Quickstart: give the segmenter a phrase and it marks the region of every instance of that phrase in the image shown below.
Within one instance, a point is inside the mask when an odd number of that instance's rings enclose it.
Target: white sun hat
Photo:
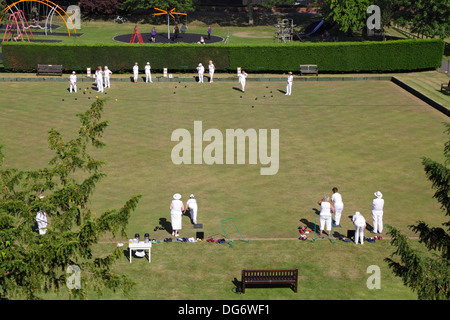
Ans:
[[[379,191],[375,192],[374,195],[378,198],[382,198],[383,196],[381,192]]]
[[[181,194],[177,193],[173,195],[173,198],[176,200],[182,199],[180,198],[182,197]]]

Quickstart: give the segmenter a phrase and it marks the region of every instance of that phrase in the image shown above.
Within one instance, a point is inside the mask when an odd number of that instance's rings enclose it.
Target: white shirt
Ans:
[[[172,200],[171,206],[172,205],[171,213],[173,213],[177,212],[181,213],[182,207],[182,201],[180,200]]]
[[[139,69],[138,65],[134,65],[133,67],[133,71],[136,75],[138,73]]]
[[[70,83],[75,84],[76,84],[77,78],[78,77],[74,74],[71,74],[70,77]]]
[[[331,204],[329,202],[323,201],[321,203],[321,210],[320,215],[323,216],[331,216]]]
[[[36,221],[38,222],[47,224],[47,217],[45,213],[41,211],[38,211],[36,214]]]
[[[202,66],[198,66],[197,69],[199,74],[202,73],[204,73],[204,69],[203,64]]]
[[[145,72],[148,73],[150,72],[151,67],[149,64],[145,66]]]
[[[342,198],[342,196],[338,193],[337,192],[332,195],[331,199],[334,203],[335,204],[341,204],[343,203]]]
[[[287,84],[292,84],[293,82],[293,75],[288,75]]]
[[[247,79],[245,78],[249,75],[246,73],[243,73],[239,74],[239,82],[243,82]]]
[[[380,198],[377,198],[373,200],[372,205],[372,210],[378,211],[382,211],[384,206],[384,199]]]
[[[186,202],[188,203],[186,203],[189,208],[192,209],[198,206],[197,205],[196,199],[192,198],[191,198]]]
[[[355,226],[359,226],[363,227],[366,223],[365,218],[360,214],[358,214],[353,216],[352,220]]]
[[[214,64],[209,64],[209,73],[210,73],[214,72],[215,68]]]
[[[109,69],[106,69],[104,72],[104,74],[105,78],[109,78],[112,73]]]

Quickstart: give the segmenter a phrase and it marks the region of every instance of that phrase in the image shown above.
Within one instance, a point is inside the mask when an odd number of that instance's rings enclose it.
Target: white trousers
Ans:
[[[103,84],[103,80],[102,78],[98,78],[97,81],[97,86],[98,92],[104,92]]]
[[[197,218],[198,206],[196,205],[191,205],[193,206],[189,206],[191,217],[192,222],[195,224],[197,224]]]
[[[340,221],[343,209],[344,209],[344,204],[342,203],[335,203],[334,207],[335,209],[335,223],[336,225],[340,225]]]
[[[321,214],[320,219],[320,230],[324,231],[325,226],[327,231],[331,231],[331,225],[332,219],[331,215],[322,216]]]
[[[150,82],[151,83],[152,83],[151,72],[146,72],[146,83]]]
[[[383,229],[383,211],[381,210],[372,210],[373,224],[373,232],[376,233],[382,233]]]
[[[210,83],[214,81],[213,80],[214,71],[211,71],[209,72],[210,76]]]
[[[362,245],[364,241],[364,225],[355,225],[355,244],[358,244],[359,239]]]
[[[110,77],[105,77],[104,87],[106,88],[110,88]]]
[[[37,224],[38,224],[39,232],[40,235],[45,235],[47,230],[47,225],[48,223],[42,221],[38,221]]]
[[[203,83],[203,73],[198,73],[199,79],[199,83]]]
[[[73,90],[76,94],[77,90],[77,85],[75,84],[70,83],[70,92],[71,94]]]
[[[288,83],[286,87],[286,95],[291,95],[292,87],[292,83]]]
[[[133,77],[134,81],[137,82],[138,78],[138,73],[136,72],[134,72]]]
[[[242,88],[242,92],[246,91],[245,90],[246,80],[242,80],[241,83]]]

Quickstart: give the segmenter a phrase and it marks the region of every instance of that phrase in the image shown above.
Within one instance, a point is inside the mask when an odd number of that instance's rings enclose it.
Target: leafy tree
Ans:
[[[156,7],[165,10],[170,10],[175,7],[177,12],[186,12],[194,10],[194,0],[124,0],[121,5],[121,8],[126,11],[129,12],[136,10],[147,10],[152,9]]]
[[[396,22],[400,25],[410,27],[411,31],[418,34],[422,34],[431,37],[438,37],[445,38],[450,35],[450,0],[399,0],[396,2],[400,3],[400,9],[397,13],[396,18]]]
[[[81,11],[83,15],[109,15],[116,14],[119,10],[120,6],[119,4],[119,0],[80,0],[79,5]]]
[[[37,299],[42,293],[66,288],[71,297],[84,298],[88,290],[93,290],[100,294],[104,288],[121,291],[126,294],[132,287],[133,283],[128,276],[114,273],[112,269],[114,262],[123,257],[122,248],[117,248],[108,253],[103,250],[101,258],[94,256],[93,250],[103,235],[108,234],[126,236],[125,231],[131,212],[135,210],[141,195],[132,196],[121,209],[113,209],[97,214],[89,209],[89,200],[95,189],[96,184],[106,175],[100,171],[105,162],[94,159],[89,153],[90,148],[100,148],[105,146],[101,139],[109,122],[101,120],[105,99],[100,99],[95,101],[84,114],[76,114],[81,122],[76,138],[66,142],[58,130],[50,129],[48,137],[49,147],[55,154],[46,168],[36,170],[0,169],[0,299],[22,298]],[[35,230],[35,214],[40,209],[47,213],[49,222],[46,234],[40,235]],[[66,272],[69,266],[77,265],[81,271],[81,289],[66,286],[68,279],[74,274]],[[4,156],[0,149],[0,165],[3,165]],[[46,195],[42,199],[39,195]]]
[[[367,15],[366,10],[372,3],[368,0],[323,0],[322,13],[324,20],[331,24],[331,23],[335,23],[340,31],[344,32],[351,35],[366,25]]]
[[[405,285],[409,286],[413,291],[417,292],[419,299],[449,299],[450,297],[450,221],[443,223],[444,228],[436,227],[431,227],[423,221],[419,221],[417,225],[412,225],[408,227],[419,235],[419,242],[423,244],[427,250],[434,253],[428,256],[412,248],[408,242],[406,236],[402,234],[395,228],[389,226],[389,233],[392,237],[391,244],[398,248],[390,257],[399,256],[401,262],[396,262],[390,258],[385,259],[396,276],[401,277]],[[441,205],[441,209],[444,211],[446,216],[450,216],[450,169],[447,164],[450,164],[450,139],[445,145],[444,151],[445,163],[442,164],[425,157],[421,159],[428,179],[432,182],[432,186],[436,191],[434,196]],[[450,123],[445,123],[446,128],[446,133],[450,136]]]

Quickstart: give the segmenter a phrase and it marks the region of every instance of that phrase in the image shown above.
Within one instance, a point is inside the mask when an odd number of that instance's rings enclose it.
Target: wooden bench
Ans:
[[[446,92],[450,92],[450,82],[449,80],[448,84],[444,83],[441,84],[441,92],[448,91]]]
[[[266,284],[289,284],[293,286],[294,292],[297,292],[298,276],[298,269],[256,269],[250,270],[245,268],[242,272],[242,293],[245,293],[245,289],[247,285]]]
[[[62,65],[50,65],[38,64],[37,72],[37,76],[41,75],[42,74],[53,74],[57,75],[62,76]]]
[[[317,77],[318,75],[318,66],[316,65],[300,65],[300,76],[302,76],[304,74],[316,74]]]

